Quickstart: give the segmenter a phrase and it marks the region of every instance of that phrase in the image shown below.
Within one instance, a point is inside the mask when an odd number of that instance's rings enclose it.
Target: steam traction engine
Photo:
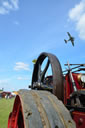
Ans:
[[[30,87],[32,89],[30,90],[23,89],[19,91],[17,96],[16,96],[12,112],[10,113],[8,121],[8,128],[85,128],[85,74],[83,73],[79,73],[79,71],[83,71],[85,70],[84,66],[85,66],[84,64],[78,64],[76,65],[67,63],[66,66],[68,66],[67,70],[62,72],[61,66],[57,57],[52,54],[46,53],[42,53],[38,58],[34,66],[34,68],[32,78],[32,83]],[[48,69],[50,69],[52,73],[50,74],[52,75],[48,75]],[[69,67],[73,66],[72,67],[72,68]]]

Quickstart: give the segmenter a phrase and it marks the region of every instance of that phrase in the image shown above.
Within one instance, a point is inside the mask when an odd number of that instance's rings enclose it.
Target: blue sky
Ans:
[[[69,0],[0,0],[0,88],[4,87],[4,90],[9,91],[17,90],[21,88],[27,88],[31,81],[33,66],[32,61],[33,59],[38,57],[38,55],[42,52],[47,52],[55,54],[59,59],[63,69],[64,69],[64,63],[65,63],[69,60],[70,63],[85,63],[85,49],[84,51],[85,45],[85,0],[73,0],[75,1]],[[64,39],[68,39],[67,32],[69,31],[75,38],[75,45],[76,46],[72,47],[71,43],[65,44]]]

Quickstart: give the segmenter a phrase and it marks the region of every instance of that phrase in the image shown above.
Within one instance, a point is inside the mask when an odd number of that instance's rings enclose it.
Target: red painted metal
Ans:
[[[85,128],[85,113],[83,112],[82,112],[76,111],[78,112],[73,112],[73,118],[76,123],[76,127],[79,128]]]
[[[15,100],[12,113],[10,113],[8,121],[8,128],[24,128],[24,121],[22,108],[21,103],[21,101],[18,95],[17,95],[15,99]]]
[[[67,104],[67,99],[71,98],[70,97],[70,95],[73,91],[72,83],[71,82],[69,78],[69,74],[68,73],[65,77],[64,88],[64,104]],[[83,89],[79,82],[78,77],[80,74],[78,73],[72,73],[76,86],[78,90],[85,89],[84,87]]]
[[[85,128],[85,112],[76,111],[72,112],[73,121],[74,120],[76,124],[76,128]],[[67,104],[67,100],[70,99],[70,94],[73,92],[72,83],[70,82],[69,75],[68,73],[65,77],[64,88],[64,104],[66,105]],[[83,89],[80,83],[79,84],[78,76],[81,74],[77,73],[72,73],[76,86],[78,90],[85,89],[84,87]]]

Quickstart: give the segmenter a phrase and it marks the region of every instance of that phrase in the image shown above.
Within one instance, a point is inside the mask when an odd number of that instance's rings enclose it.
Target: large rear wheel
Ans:
[[[69,112],[65,107],[62,102],[63,101],[58,100],[58,98],[51,93],[46,91],[36,91],[30,90],[32,91],[26,90],[20,90],[18,95],[16,96],[12,113],[10,114],[8,122],[8,128],[76,128],[75,124],[71,117]]]

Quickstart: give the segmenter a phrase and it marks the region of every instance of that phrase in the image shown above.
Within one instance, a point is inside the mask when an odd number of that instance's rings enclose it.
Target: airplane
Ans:
[[[67,32],[67,33],[69,37],[69,39],[67,40],[64,39],[65,43],[67,43],[68,41],[72,41],[71,42],[74,47],[74,36],[73,38],[69,32]]]

